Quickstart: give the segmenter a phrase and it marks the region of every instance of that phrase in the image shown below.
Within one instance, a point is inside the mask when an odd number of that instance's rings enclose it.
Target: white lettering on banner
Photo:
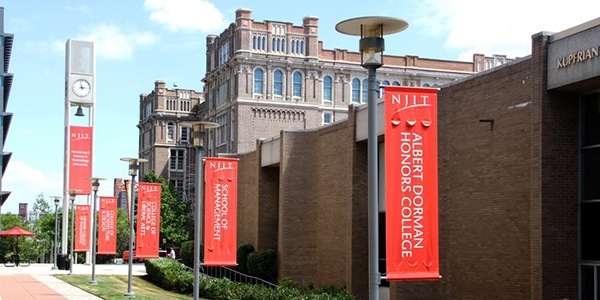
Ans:
[[[87,239],[88,241],[87,234],[87,224],[88,222],[87,217],[88,216],[84,215],[79,218],[79,244],[82,245],[86,245],[88,244]]]
[[[424,176],[423,171],[424,160],[423,137],[416,133],[402,132],[400,149],[402,161],[400,170],[401,176],[401,190],[404,195],[401,201],[402,210],[401,211],[401,235],[402,257],[413,257],[413,249],[422,249],[424,239],[423,232],[424,228],[422,223],[424,211],[423,206],[424,202],[423,195],[424,190],[423,181]]]
[[[213,240],[221,241],[221,230],[228,230],[228,218],[229,190],[229,184],[220,184],[216,183],[214,190],[214,209],[213,214],[214,220],[213,227],[214,231],[213,236]]]
[[[397,104],[402,104],[403,101],[404,104],[400,111],[403,110],[417,107],[430,106],[432,105],[427,103],[429,99],[429,95],[419,95],[399,94],[392,94],[392,103]]]

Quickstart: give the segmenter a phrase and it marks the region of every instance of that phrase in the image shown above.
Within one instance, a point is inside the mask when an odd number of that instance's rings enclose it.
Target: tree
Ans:
[[[164,177],[156,177],[154,171],[151,171],[144,176],[144,182],[160,183],[162,185],[161,198],[161,208],[160,235],[161,243],[165,238],[169,246],[180,246],[182,242],[190,240],[193,229],[193,220],[190,214],[192,210],[191,202],[187,201],[181,201],[177,191],[173,184],[167,182]]]
[[[44,198],[44,197],[43,193],[40,193],[37,198],[33,205],[32,210],[34,212],[38,212],[36,213],[41,214],[50,213],[51,211],[50,205]]]

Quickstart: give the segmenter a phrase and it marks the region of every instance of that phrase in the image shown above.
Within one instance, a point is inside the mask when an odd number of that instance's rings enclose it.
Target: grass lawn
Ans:
[[[128,281],[128,277],[124,275],[99,275],[95,277],[99,285],[89,285],[90,275],[59,275],[53,275],[57,278],[92,294],[104,299],[120,299],[118,300],[128,299],[124,295],[127,291]],[[192,299],[192,296],[178,294],[163,290],[160,288],[138,276],[132,276],[132,291],[135,295],[136,300],[174,299]]]

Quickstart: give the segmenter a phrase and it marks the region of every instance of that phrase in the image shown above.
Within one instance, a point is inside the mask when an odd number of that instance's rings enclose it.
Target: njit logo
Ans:
[[[159,185],[138,185],[138,188],[143,192],[154,192],[159,191]]]
[[[79,132],[71,132],[71,138],[73,141],[80,140],[88,140],[90,139],[90,135],[89,133]]]
[[[396,126],[400,125],[404,120],[407,125],[412,127],[417,124],[419,118],[424,127],[429,127],[432,123],[429,112],[429,110],[432,106],[430,98],[429,100],[430,95],[408,94],[399,93],[391,95],[391,103],[394,110],[391,115],[391,121],[392,125]]]

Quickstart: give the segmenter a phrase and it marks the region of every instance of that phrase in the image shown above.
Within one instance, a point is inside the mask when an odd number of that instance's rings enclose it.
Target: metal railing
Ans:
[[[261,285],[272,288],[278,288],[279,286],[275,284],[257,277],[251,276],[227,267],[221,266],[205,266],[203,265],[200,270],[201,277],[222,278],[226,278],[234,282],[237,282],[247,284]],[[193,269],[187,266],[185,268],[189,271],[193,271]]]

